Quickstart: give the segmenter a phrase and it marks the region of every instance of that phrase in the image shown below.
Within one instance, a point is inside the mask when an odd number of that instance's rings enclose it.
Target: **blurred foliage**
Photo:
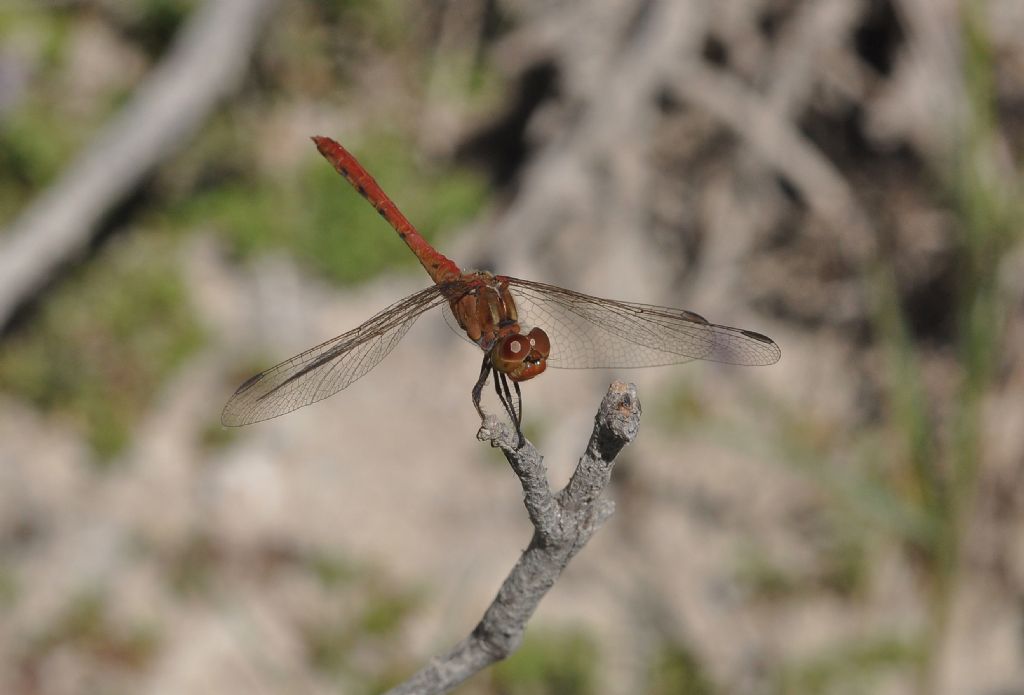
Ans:
[[[850,528],[879,532],[903,547],[924,596],[926,620],[918,635],[919,645],[887,639],[851,644],[785,673],[780,693],[864,692],[871,689],[865,680],[881,669],[916,667],[916,692],[934,692],[937,677],[935,667],[946,633],[958,575],[962,568],[963,543],[984,457],[982,441],[982,398],[998,385],[997,365],[1003,358],[1003,330],[1007,309],[998,293],[996,272],[1024,225],[1019,182],[1002,180],[991,165],[997,158],[993,59],[990,46],[974,3],[964,3],[965,75],[970,96],[965,131],[955,134],[959,149],[951,169],[934,171],[937,180],[946,186],[948,203],[958,216],[956,303],[957,328],[956,353],[958,388],[950,404],[936,399],[925,368],[936,346],[915,341],[897,291],[897,272],[884,257],[870,281],[875,297],[875,326],[885,357],[885,404],[888,414],[880,431],[838,432],[824,441],[807,432],[816,420],[812,413],[783,413],[784,458],[817,479],[837,503],[836,510],[850,516]],[[769,565],[756,565],[753,574],[767,590],[792,590],[793,578]],[[855,465],[821,466],[836,451],[842,451]]]
[[[133,237],[112,245],[52,292],[30,325],[10,336],[0,357],[0,388],[30,401],[43,410],[72,423],[83,432],[101,457],[108,458],[120,451],[163,379],[201,344],[202,336],[189,305],[189,298],[177,269],[173,242],[159,237]]]
[[[774,691],[779,695],[839,695],[875,692],[878,681],[888,674],[920,661],[920,649],[905,641],[890,637],[853,640],[830,648],[820,655],[786,666],[778,676],[778,684]]]
[[[336,678],[339,684],[348,684],[347,691],[372,693],[384,690],[404,679],[412,667],[401,647],[399,636],[426,598],[422,591],[399,586],[386,580],[378,571],[345,563],[340,564],[335,560],[325,565],[323,557],[318,557],[313,564],[322,580],[327,579],[329,584],[326,588],[341,599],[340,610],[329,610],[300,628],[309,663],[314,669]],[[343,566],[344,570],[336,574],[335,570]],[[325,576],[324,569],[331,568]]]
[[[697,370],[690,370],[686,374],[671,378],[664,388],[655,393],[654,397],[657,401],[650,410],[656,426],[667,432],[671,432],[681,436],[708,425],[716,416],[709,410],[707,402],[702,396],[693,372]]]
[[[648,670],[646,687],[642,691],[648,695],[712,695],[718,691],[706,673],[701,659],[685,644],[675,641],[667,640],[660,644],[653,654]]]
[[[143,48],[151,58],[156,59],[169,45],[183,22],[199,3],[199,0],[136,0],[132,2],[106,3],[103,8],[105,13],[119,30],[135,44]]]
[[[502,695],[589,695],[600,692],[598,685],[598,671],[599,653],[596,644],[586,633],[574,630],[552,631],[528,630],[521,647],[507,659],[495,665],[490,672],[492,688]]]
[[[363,281],[388,268],[416,266],[416,259],[369,204],[319,156],[311,142],[310,155],[295,178],[271,180],[256,177],[218,182],[184,203],[171,216],[176,223],[186,227],[208,226],[222,233],[238,256],[247,257],[273,249],[284,249],[326,277],[341,284]],[[450,230],[476,213],[485,201],[486,191],[483,179],[464,171],[452,170],[442,173],[427,171],[413,159],[411,143],[398,136],[377,136],[368,140],[354,152],[415,225],[430,241],[436,241],[441,230]]]
[[[69,128],[61,127],[66,119],[59,113],[42,104],[26,104],[16,112],[0,122],[0,218],[7,220],[24,205],[25,199],[31,192],[42,187],[54,176],[66,162],[66,153],[73,149],[84,132],[73,127]]]
[[[379,593],[374,593],[366,603],[362,612],[358,625],[361,633],[370,637],[386,638],[394,636],[405,621],[422,602],[422,598],[416,591],[403,591],[390,590]]]
[[[18,582],[11,570],[4,564],[0,564],[0,612],[3,612],[15,605],[18,594]]]
[[[993,55],[977,2],[962,4],[965,74],[969,102],[965,130],[958,134],[958,151],[952,174],[942,171],[958,221],[957,330],[958,389],[950,413],[940,414],[926,387],[924,360],[907,335],[906,317],[893,312],[891,270],[880,279],[880,325],[890,356],[892,423],[903,436],[905,460],[895,462],[909,484],[898,491],[904,504],[925,520],[922,533],[905,538],[928,604],[918,688],[922,693],[933,690],[938,677],[935,668],[948,626],[970,511],[976,497],[980,470],[984,459],[982,436],[982,397],[997,385],[997,365],[1002,358],[1004,322],[1008,312],[997,286],[997,272],[1024,224],[1024,207],[1019,203],[1021,182],[1005,182],[992,165],[998,158]]]
[[[58,13],[38,12],[0,13],[0,44],[26,34],[32,36],[42,45],[37,55],[26,58],[38,72],[33,89],[24,95],[17,107],[0,117],[0,226],[10,220],[32,194],[48,183],[67,162],[68,154],[80,148],[94,129],[108,113],[105,104],[95,103],[84,113],[81,104],[69,104],[58,77],[65,62],[65,53],[72,24],[68,18]]]
[[[985,456],[982,438],[984,397],[1000,387],[999,365],[1006,360],[1004,333],[1008,309],[997,285],[1000,269],[1024,227],[1023,183],[1002,178],[997,169],[1000,126],[996,123],[993,55],[975,3],[964,3],[965,75],[971,97],[965,129],[953,135],[959,149],[949,167],[931,171],[940,205],[957,215],[955,303],[956,333],[953,345],[936,344],[915,336],[899,291],[896,260],[883,254],[865,282],[874,300],[874,332],[882,354],[883,415],[860,429],[828,420],[828,416],[775,403],[758,404],[774,416],[763,432],[775,445],[779,459],[819,486],[824,498],[813,513],[823,525],[813,542],[815,567],[788,568],[757,546],[747,547],[739,558],[738,577],[756,600],[774,601],[799,598],[822,588],[854,601],[866,592],[874,566],[871,550],[877,544],[894,544],[902,550],[922,596],[924,621],[906,640],[884,637],[857,640],[829,648],[823,655],[788,665],[781,674],[777,693],[870,693],[878,679],[892,672],[913,673],[915,693],[936,692],[938,663],[964,563],[964,544]],[[933,367],[937,359],[954,365],[954,393],[937,395]],[[732,437],[734,445],[747,449],[757,444]]]
[[[950,446],[949,492],[944,495],[949,505],[939,516],[947,536],[934,553],[936,579],[932,583],[933,624],[928,627],[929,646],[922,682],[925,688],[931,687],[937,677],[935,668],[949,623],[960,559],[977,490],[984,453],[982,398],[999,382],[998,365],[1004,357],[1004,330],[1009,308],[998,288],[998,269],[1024,227],[1024,206],[1021,202],[1022,181],[1006,181],[990,164],[1000,160],[995,109],[994,61],[979,3],[968,3],[963,6],[966,53],[966,72],[971,116],[961,149],[961,160],[951,185],[961,220],[963,257],[961,291],[958,303],[960,361],[964,371],[953,417],[953,437]]]
[[[324,587],[328,589],[338,588],[358,578],[360,574],[360,568],[346,558],[326,553],[313,553],[307,558],[308,566]]]
[[[225,447],[238,438],[239,434],[238,428],[229,428],[222,425],[218,417],[212,417],[201,430],[199,437],[200,442],[206,449],[216,449]],[[265,362],[260,366],[253,369],[244,376],[230,382],[235,388],[247,378],[263,369],[267,363]],[[230,393],[231,386],[227,386],[225,393]]]
[[[102,663],[108,668],[127,670],[143,669],[158,652],[160,641],[157,631],[151,627],[142,625],[121,625],[113,616],[109,597],[98,591],[89,591],[72,598],[62,612],[50,623],[42,627],[37,635],[26,644],[25,652],[21,657],[23,672],[39,671],[48,656],[63,649],[72,649],[78,654]]]
[[[817,571],[814,576],[817,586],[846,598],[856,598],[862,596],[868,588],[871,569],[871,560],[865,535],[849,525],[847,519],[835,518],[836,524],[817,549]]]
[[[756,545],[749,545],[740,555],[736,573],[738,582],[748,590],[754,598],[763,600],[772,601],[795,595],[799,590],[800,582],[793,572],[776,562]]]
[[[312,603],[300,602],[287,611],[309,667],[336,684],[341,692],[378,693],[403,679],[415,668],[401,638],[428,596],[422,588],[396,582],[383,570],[340,553],[276,542],[257,543],[242,549],[199,528],[173,547],[141,541],[142,550],[159,554],[164,566],[162,574],[167,580],[170,591],[193,602],[220,603],[234,591],[240,576],[257,580],[271,594],[285,586],[302,587],[299,593],[312,597]]]
[[[316,99],[322,103],[347,103],[353,114],[372,115],[378,107],[374,98],[378,91],[386,96],[380,103],[386,104],[398,85],[373,86],[367,95],[364,81],[369,73],[402,80],[401,90],[408,90],[418,102],[413,110],[389,110],[381,121],[396,129],[415,132],[424,126],[423,108],[438,100],[463,112],[493,111],[505,96],[501,79],[489,61],[489,55],[472,42],[455,41],[445,45],[437,45],[438,18],[454,9],[443,4],[392,0],[335,0],[324,2],[293,0],[258,54],[257,76],[263,98],[283,95]],[[496,18],[488,30],[495,33],[504,30],[499,6],[489,8]]]
[[[798,599],[822,590],[851,600],[863,594],[867,587],[870,571],[870,557],[867,552],[864,534],[843,515],[833,515],[834,522],[818,530],[816,536],[807,538],[804,546],[813,553],[808,566],[788,567],[777,561],[761,547],[752,543],[742,548],[737,565],[737,581],[748,590],[754,600],[775,601],[791,598]],[[819,521],[827,521],[831,517],[818,511]]]
[[[69,31],[73,25],[73,15],[65,12],[54,12],[43,4],[20,3],[15,11],[5,11],[0,4],[0,38],[8,39],[19,32],[29,32],[41,42],[42,65],[46,68],[51,69],[60,64]]]
[[[187,536],[181,545],[173,550],[166,559],[167,563],[163,576],[173,591],[180,596],[200,596],[208,593],[213,585],[217,566],[223,559],[220,547],[212,537],[202,532],[196,532]],[[143,541],[142,546],[147,546]]]
[[[359,33],[365,35],[384,50],[399,50],[408,42],[409,25],[408,4],[405,0],[336,0],[335,5],[339,21],[349,21]]]

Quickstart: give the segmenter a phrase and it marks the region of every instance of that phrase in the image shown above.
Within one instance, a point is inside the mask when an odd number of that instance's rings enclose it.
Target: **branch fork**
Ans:
[[[601,497],[609,483],[616,455],[637,436],[641,408],[634,385],[616,381],[611,384],[595,418],[595,426],[586,450],[566,487],[557,493],[551,491],[543,458],[528,440],[520,448],[518,435],[492,415],[485,419],[478,434],[479,439],[501,449],[522,484],[526,509],[534,529],[533,537],[474,630],[445,655],[435,658],[406,682],[389,691],[386,695],[427,695],[447,692],[474,674],[515,651],[521,642],[527,622],[544,596],[570,561],[614,511],[614,503]]]

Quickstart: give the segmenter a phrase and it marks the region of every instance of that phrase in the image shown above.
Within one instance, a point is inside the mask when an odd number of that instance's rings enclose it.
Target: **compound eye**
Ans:
[[[535,327],[528,332],[527,339],[531,348],[545,358],[550,354],[550,342],[548,336],[542,329]]]
[[[503,361],[510,362],[522,362],[530,352],[530,341],[526,337],[519,334],[514,334],[502,339],[499,349],[499,356]]]

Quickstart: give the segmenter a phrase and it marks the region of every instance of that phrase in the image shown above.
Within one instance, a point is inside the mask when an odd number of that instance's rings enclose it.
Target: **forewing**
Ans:
[[[421,314],[447,301],[451,294],[452,288],[434,285],[389,306],[355,329],[312,348],[254,376],[241,385],[227,403],[222,413],[222,423],[227,426],[241,426],[273,418],[326,398],[345,388],[367,373],[389,354]]]
[[[698,359],[742,365],[766,365],[776,363],[782,354],[779,348],[769,337],[752,331],[709,323],[699,315],[685,310],[597,298],[555,286],[508,277],[522,325],[539,326],[547,332],[551,343],[549,366],[560,368],[621,368],[666,365]]]

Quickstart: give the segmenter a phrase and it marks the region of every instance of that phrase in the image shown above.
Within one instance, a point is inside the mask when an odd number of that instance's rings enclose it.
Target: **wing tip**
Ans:
[[[769,366],[778,363],[781,359],[782,352],[780,346],[771,339],[762,334],[751,331],[744,331],[748,336],[763,343],[767,347],[768,351],[766,355],[766,359],[759,366]]]
[[[707,356],[702,359],[746,366],[769,366],[780,362],[782,351],[778,344],[767,336],[761,333],[745,329],[731,328],[730,330],[740,334],[747,340],[735,345],[730,341],[724,345],[716,345],[710,350],[715,356]],[[718,350],[720,346],[725,348],[720,354]]]
[[[246,418],[232,409],[232,401],[229,401],[223,410],[220,417],[220,422],[223,427],[228,427],[235,428],[251,424],[253,421]]]

